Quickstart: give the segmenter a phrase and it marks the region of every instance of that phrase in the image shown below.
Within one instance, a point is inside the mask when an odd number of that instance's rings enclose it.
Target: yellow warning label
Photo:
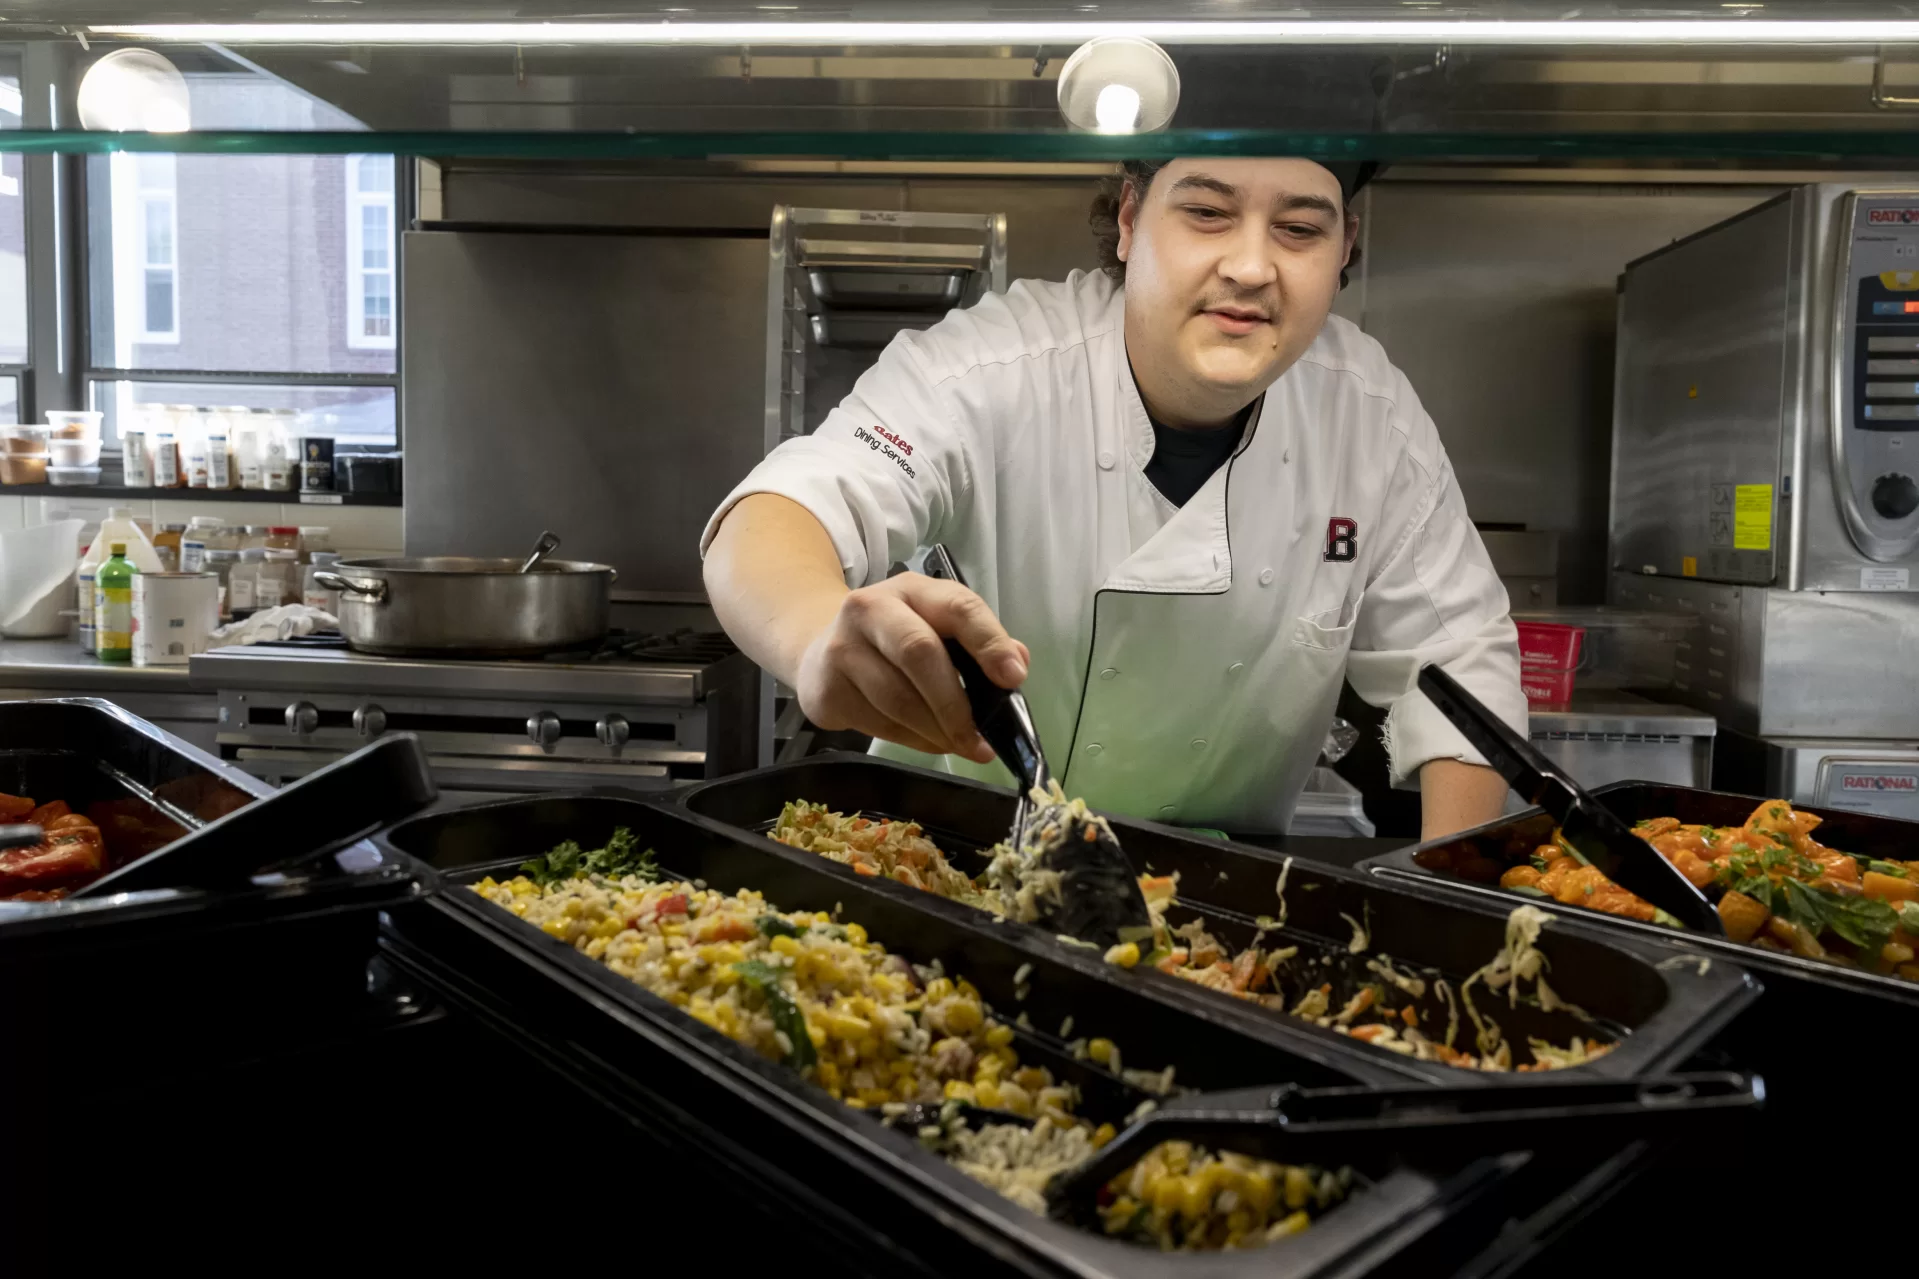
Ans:
[[[1682,558],[1682,576],[1690,578],[1697,576],[1697,557],[1687,556]]]
[[[1769,484],[1757,485],[1737,485],[1735,490],[1733,546],[1739,550],[1767,550],[1771,549],[1773,497],[1773,486]]]

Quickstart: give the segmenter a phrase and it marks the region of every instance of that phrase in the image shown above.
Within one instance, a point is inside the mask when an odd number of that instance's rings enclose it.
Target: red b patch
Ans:
[[[1324,561],[1342,563],[1355,561],[1357,553],[1357,524],[1355,520],[1344,517],[1333,517],[1328,523],[1325,549],[1323,555]]]

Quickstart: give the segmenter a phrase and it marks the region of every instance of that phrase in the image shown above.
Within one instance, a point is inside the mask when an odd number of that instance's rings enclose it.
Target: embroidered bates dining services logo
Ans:
[[[854,427],[854,440],[865,444],[872,450],[891,461],[910,478],[916,478],[916,473],[906,457],[912,455],[913,447],[896,434],[876,424],[869,431],[865,428]]]
[[[1344,517],[1334,517],[1329,520],[1323,559],[1328,562],[1345,563],[1355,561],[1357,552],[1357,521]]]

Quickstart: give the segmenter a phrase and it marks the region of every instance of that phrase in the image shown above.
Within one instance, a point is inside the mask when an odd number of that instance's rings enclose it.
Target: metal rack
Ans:
[[[767,298],[766,449],[810,430],[806,410],[809,358],[824,348],[877,352],[899,331],[929,327],[952,309],[976,303],[987,291],[1004,292],[1007,286],[1005,214],[958,214],[803,208],[781,205],[772,214]],[[926,233],[970,233],[958,242],[949,234],[934,242]]]
[[[765,448],[769,453],[784,440],[811,432],[806,403],[809,358],[827,349],[841,356],[843,375],[864,369],[897,332],[928,327],[955,308],[973,305],[987,292],[1007,289],[1007,219],[1005,213],[961,214],[810,208],[776,205],[769,228],[765,418]],[[762,675],[762,721],[772,732],[762,731],[762,764],[806,753],[802,714],[792,692]]]

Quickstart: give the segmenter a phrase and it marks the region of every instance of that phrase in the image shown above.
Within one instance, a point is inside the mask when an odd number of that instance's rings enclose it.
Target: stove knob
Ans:
[[[352,715],[352,722],[355,729],[361,736],[372,738],[383,734],[387,727],[387,716],[383,709],[375,704],[367,704],[356,709]]]
[[[550,711],[541,711],[527,718],[526,727],[529,739],[550,753],[563,734],[562,723],[557,715]]]
[[[285,722],[289,731],[302,736],[313,733],[319,725],[319,710],[310,703],[302,701],[289,705],[285,711]]]
[[[1915,509],[1919,509],[1919,485],[1909,476],[1897,472],[1878,476],[1871,490],[1871,500],[1875,510],[1887,520],[1901,520],[1912,514]]]
[[[596,735],[601,743],[616,750],[625,745],[631,736],[630,724],[625,717],[617,714],[607,714],[599,719],[596,725]]]

